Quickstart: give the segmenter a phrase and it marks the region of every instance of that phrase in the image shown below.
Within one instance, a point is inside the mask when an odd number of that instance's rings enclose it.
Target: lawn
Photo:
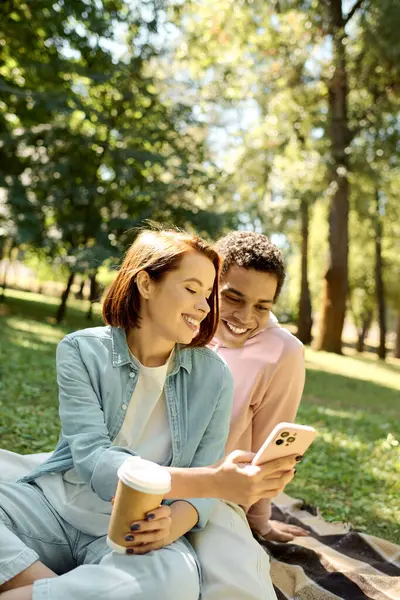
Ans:
[[[354,528],[400,543],[400,361],[381,364],[372,355],[354,356],[338,356],[306,349],[307,377],[305,392],[297,421],[317,428],[319,436],[300,465],[294,481],[286,490],[289,494],[303,499],[309,504],[318,507],[325,519],[349,522]],[[57,327],[53,321],[57,300],[22,292],[8,291],[6,304],[0,305],[0,438],[2,447],[22,453],[51,450],[57,441],[59,431],[55,366],[55,351],[58,341],[68,332],[88,326],[85,316],[86,304],[79,301],[72,302],[68,310],[66,323]],[[99,309],[96,305],[93,325],[100,324]]]

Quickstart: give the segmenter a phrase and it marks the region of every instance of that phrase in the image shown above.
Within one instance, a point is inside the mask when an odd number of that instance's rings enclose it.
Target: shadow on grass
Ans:
[[[94,314],[91,321],[86,318],[87,303],[82,301],[82,309],[75,306],[68,306],[66,316],[61,324],[55,324],[56,305],[38,300],[35,294],[31,295],[27,293],[27,298],[20,298],[13,296],[7,296],[5,302],[2,306],[3,317],[20,315],[25,319],[32,319],[42,323],[53,325],[60,328],[66,333],[84,328],[103,324],[102,320],[100,315]]]
[[[392,359],[394,363],[398,361],[398,364],[389,363],[382,360],[378,360],[372,356],[358,355],[359,354],[352,356],[359,361],[369,366],[376,366],[383,370],[388,372],[397,374],[400,379],[400,359]]]
[[[1,305],[0,322],[0,428],[1,446],[12,451],[24,453],[50,450],[54,448],[59,434],[58,395],[56,377],[56,350],[58,342],[69,332],[100,324],[98,315],[90,322],[86,320],[84,311],[75,308],[71,308],[64,323],[60,325],[53,325],[54,305],[43,302],[34,297],[25,299],[10,296],[6,296],[6,302]]]
[[[353,378],[316,369],[308,366],[304,396],[307,402],[318,404],[328,407],[347,410],[361,410],[370,415],[384,416],[388,418],[400,419],[400,394],[398,390],[369,381]]]

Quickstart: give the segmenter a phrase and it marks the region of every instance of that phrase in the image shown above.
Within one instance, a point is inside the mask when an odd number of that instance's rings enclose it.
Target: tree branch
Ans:
[[[344,19],[345,26],[348,22],[349,22],[354,15],[361,7],[365,0],[357,0],[357,1],[354,5],[350,11]]]

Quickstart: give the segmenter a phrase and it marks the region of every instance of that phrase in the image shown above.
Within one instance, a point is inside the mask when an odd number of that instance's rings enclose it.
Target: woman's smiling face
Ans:
[[[220,300],[220,317],[216,336],[226,347],[241,347],[251,337],[266,327],[277,289],[277,277],[273,274],[232,265],[221,281]]]
[[[149,296],[141,312],[141,319],[150,319],[154,333],[173,343],[190,344],[197,333],[201,322],[211,310],[208,301],[213,289],[216,273],[213,263],[206,256],[194,251],[184,254],[177,268],[165,274],[160,282],[150,281],[149,286]]]

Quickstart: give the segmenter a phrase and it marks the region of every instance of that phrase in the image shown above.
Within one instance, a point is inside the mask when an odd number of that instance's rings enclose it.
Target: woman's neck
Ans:
[[[139,360],[142,365],[149,367],[157,367],[165,364],[169,357],[176,343],[159,337],[152,329],[151,325],[146,324],[144,318],[139,328],[130,329],[127,333],[127,342],[130,350],[135,357]]]

